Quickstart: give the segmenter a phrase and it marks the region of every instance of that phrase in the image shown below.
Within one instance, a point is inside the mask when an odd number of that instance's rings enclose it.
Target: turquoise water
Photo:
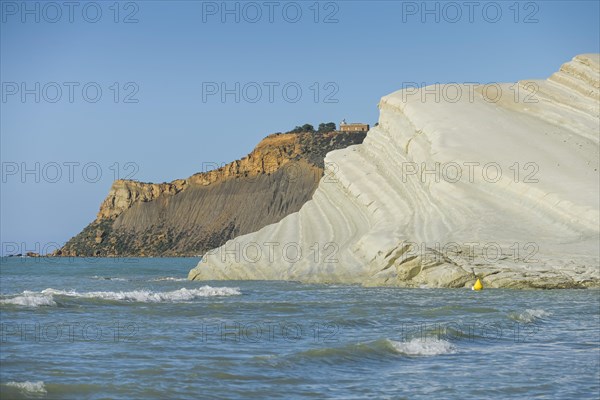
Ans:
[[[311,285],[283,282],[187,282],[185,278],[198,259],[3,259],[0,268],[1,351],[0,360],[1,398],[103,399],[286,398],[453,398],[460,399],[501,398],[532,398],[597,399],[600,395],[600,292],[596,290],[533,291],[489,290],[474,292],[468,290],[367,288],[337,285]]]

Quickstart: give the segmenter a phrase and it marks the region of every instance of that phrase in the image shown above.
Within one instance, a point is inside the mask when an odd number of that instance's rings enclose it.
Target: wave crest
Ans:
[[[16,382],[12,381],[5,384],[7,386],[16,388],[23,392],[34,394],[33,393],[45,394],[47,392],[43,381],[31,382],[27,381],[23,382]]]
[[[152,279],[149,281],[172,281],[177,282],[188,281],[188,279],[186,278],[167,277],[161,277],[159,278]]]
[[[432,356],[446,354],[452,354],[456,352],[456,348],[449,342],[445,340],[433,340],[411,339],[413,340],[400,342],[389,340],[395,351],[403,355],[410,356]]]
[[[241,295],[240,288],[203,286],[203,287],[192,289],[182,288],[177,290],[165,292],[156,292],[148,290],[122,291],[118,292],[112,291],[79,292],[74,290],[67,291],[50,288],[37,292],[25,291],[21,294],[1,299],[0,304],[8,304],[29,307],[52,306],[57,306],[54,296],[62,296],[76,298],[107,300],[129,302],[157,303],[166,302],[187,302],[198,298],[209,297]]]
[[[20,295],[12,297],[0,299],[0,304],[4,304],[21,306],[28,307],[57,306],[52,295],[42,294],[30,291],[25,291]]]
[[[93,298],[107,300],[156,303],[161,302],[170,302],[189,301],[197,298],[204,297],[241,295],[239,288],[217,287],[204,286],[196,289],[190,289],[182,288],[177,290],[166,292],[155,292],[148,290],[139,290],[124,292],[101,291],[93,292],[84,292],[56,290],[51,288],[43,290],[41,294],[58,295],[80,298]]]
[[[536,321],[536,320],[545,318],[553,314],[550,313],[542,309],[527,309],[523,312],[519,313],[512,313],[508,315],[512,319],[520,322],[529,323]]]
[[[155,292],[148,290],[139,290],[124,292],[101,291],[93,292],[84,292],[56,290],[51,288],[43,290],[41,294],[57,295],[80,298],[84,298],[133,302],[145,302],[149,303],[172,302],[183,302],[193,300],[197,298],[205,297],[224,296],[241,295],[239,288],[217,287],[204,286],[196,289],[190,289],[182,288],[177,290],[166,292]]]
[[[407,356],[431,356],[456,353],[456,349],[450,342],[443,340],[428,340],[416,339],[401,342],[392,340],[385,338],[375,340],[357,343],[349,343],[336,347],[325,347],[306,350],[301,351],[287,355],[282,358],[275,356],[260,360],[272,366],[289,365],[290,363],[303,362],[321,362],[326,364],[335,365],[345,362],[377,362],[388,357]]]

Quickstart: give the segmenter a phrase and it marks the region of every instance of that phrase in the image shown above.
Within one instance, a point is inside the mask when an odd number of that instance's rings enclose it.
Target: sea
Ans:
[[[197,264],[199,258],[8,258],[0,260],[0,399],[338,399],[526,399],[531,398],[600,399],[600,290],[539,290],[403,288],[367,288],[361,286],[270,281],[187,281],[187,272]]]

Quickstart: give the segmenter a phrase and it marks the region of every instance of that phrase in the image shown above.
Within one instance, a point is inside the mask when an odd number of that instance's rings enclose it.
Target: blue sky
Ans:
[[[410,83],[478,82],[483,83],[545,78],[578,53],[600,52],[599,1],[486,2],[325,1],[265,2],[140,1],[134,2],[75,2],[71,11],[60,2],[1,1],[0,49],[2,92],[0,123],[2,172],[1,195],[1,230],[2,252],[18,243],[22,250],[35,251],[63,243],[92,221],[114,178],[128,176],[141,181],[161,182],[186,177],[211,165],[226,163],[246,155],[265,135],[307,123],[347,120],[376,123],[378,99]],[[221,88],[231,91],[222,98]]]

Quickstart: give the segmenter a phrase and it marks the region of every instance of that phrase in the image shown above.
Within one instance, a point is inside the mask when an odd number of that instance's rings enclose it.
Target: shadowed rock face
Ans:
[[[253,232],[269,224],[277,222],[288,214],[298,211],[312,196],[324,171],[324,157],[330,151],[361,143],[366,133],[291,133],[270,135],[260,142],[248,156],[217,169],[167,183],[156,184],[125,180],[115,180],[95,219],[80,233],[68,241],[55,255],[68,256],[185,256],[201,254],[209,249],[214,248],[239,235]]]

